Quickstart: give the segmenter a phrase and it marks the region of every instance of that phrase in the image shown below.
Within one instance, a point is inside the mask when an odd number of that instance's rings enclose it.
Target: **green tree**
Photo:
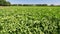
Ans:
[[[0,0],[0,6],[5,6],[10,5],[10,2],[8,2],[5,0]]]

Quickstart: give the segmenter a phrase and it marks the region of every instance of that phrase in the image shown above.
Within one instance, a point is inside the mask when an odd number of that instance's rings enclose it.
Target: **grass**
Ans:
[[[60,7],[54,7],[40,6],[27,6],[29,7],[25,6],[12,6],[6,7],[7,6],[0,8],[0,34],[60,34]]]

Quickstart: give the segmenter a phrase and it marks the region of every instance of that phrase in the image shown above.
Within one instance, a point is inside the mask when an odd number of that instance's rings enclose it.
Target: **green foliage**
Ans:
[[[20,6],[22,7],[18,6],[12,6],[14,7],[10,6],[12,7],[4,7],[0,8],[0,34],[60,34],[60,7],[24,7]]]
[[[8,3],[6,0],[0,0],[0,6],[6,6],[9,5],[7,6],[11,5],[9,1]]]

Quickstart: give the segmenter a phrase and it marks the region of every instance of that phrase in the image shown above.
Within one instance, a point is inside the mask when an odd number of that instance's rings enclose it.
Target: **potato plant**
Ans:
[[[0,8],[0,34],[60,34],[60,7],[38,7],[36,6],[34,7],[30,6],[32,7],[27,6],[29,7],[24,6],[26,7],[22,6],[12,6],[8,7],[4,7]]]

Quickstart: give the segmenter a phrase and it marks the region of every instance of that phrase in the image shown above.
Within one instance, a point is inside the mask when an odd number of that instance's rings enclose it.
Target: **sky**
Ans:
[[[51,4],[60,5],[60,0],[6,0],[12,3],[10,4]]]

